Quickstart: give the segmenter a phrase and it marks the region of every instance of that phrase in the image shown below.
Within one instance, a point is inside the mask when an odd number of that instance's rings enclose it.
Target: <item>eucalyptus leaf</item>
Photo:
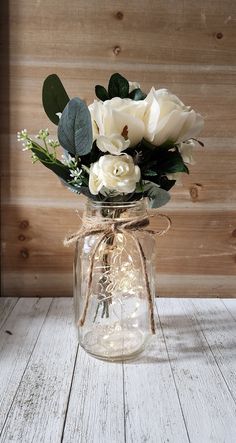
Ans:
[[[111,77],[109,81],[108,90],[109,98],[119,97],[122,98],[127,98],[129,94],[129,82],[122,76],[118,73],[114,73]]]
[[[46,113],[49,118],[54,124],[58,125],[59,121],[59,117],[58,117],[57,113],[62,113],[65,107],[70,100],[59,77],[55,74],[50,74],[45,80],[43,85],[42,96],[42,100],[44,109]]]
[[[91,119],[90,113],[87,106],[80,98],[76,97],[69,101],[64,110],[61,117],[58,127],[58,137],[59,141],[63,148],[76,157],[76,155],[80,156],[88,154],[92,148],[93,139]]]
[[[168,192],[163,189],[162,189],[156,184],[152,182],[148,181],[143,181],[142,184],[143,195],[149,199],[151,208],[157,208],[162,206],[166,204],[170,200],[170,196]]]
[[[106,89],[104,89],[106,88],[100,85],[96,85],[95,87],[95,91],[96,95],[101,101],[105,101],[109,99],[108,93]]]

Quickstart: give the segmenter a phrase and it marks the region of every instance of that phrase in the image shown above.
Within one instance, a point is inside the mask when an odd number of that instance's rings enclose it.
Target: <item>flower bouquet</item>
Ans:
[[[68,237],[66,243],[77,241],[75,265],[75,293],[76,321],[79,327],[79,342],[88,352],[101,358],[112,359],[129,358],[143,349],[148,329],[155,333],[153,302],[155,291],[154,277],[155,250],[152,239],[153,232],[144,228],[148,227],[149,221],[144,201],[148,201],[151,207],[157,208],[167,203],[170,197],[168,192],[175,184],[180,174],[189,172],[188,166],[194,163],[192,152],[196,143],[203,144],[196,138],[203,127],[203,119],[201,115],[182,103],[179,98],[165,89],[155,90],[154,86],[147,94],[142,91],[139,84],[127,80],[121,75],[115,72],[110,78],[107,89],[103,86],[96,84],[95,91],[97,98],[88,106],[78,97],[70,99],[57,75],[53,74],[47,77],[44,82],[42,94],[45,112],[51,121],[58,126],[58,140],[50,140],[48,129],[40,130],[36,138],[32,138],[25,129],[18,133],[18,139],[23,141],[24,149],[31,151],[33,162],[39,161],[57,175],[65,186],[77,194],[84,194],[88,199],[87,215],[85,215],[82,228],[76,233]],[[63,153],[57,153],[60,145],[63,149]]]

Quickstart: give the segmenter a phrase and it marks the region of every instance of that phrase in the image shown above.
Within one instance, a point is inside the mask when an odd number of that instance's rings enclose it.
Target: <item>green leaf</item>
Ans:
[[[166,176],[162,176],[161,178],[160,176],[159,183],[160,187],[165,190],[168,191],[175,185],[176,181],[177,180],[169,180]]]
[[[43,85],[42,96],[43,106],[46,113],[49,118],[54,124],[58,125],[59,121],[59,117],[56,114],[60,112],[62,113],[66,105],[69,101],[69,98],[59,77],[55,74],[50,74],[45,80]]]
[[[169,174],[178,172],[182,172],[189,173],[189,171],[187,167],[183,161],[181,154],[177,151],[167,151],[165,156],[162,160],[161,158],[159,164],[160,170],[164,173],[169,173]]]
[[[150,170],[145,170],[144,172],[145,176],[157,176],[158,175],[156,171]]]
[[[118,73],[114,73],[111,77],[109,81],[108,90],[109,97],[110,99],[115,97],[126,98],[128,97],[129,93],[129,82],[122,76]]]
[[[43,151],[39,146],[38,148],[36,143],[32,142],[32,146],[31,150],[36,156],[42,164],[52,171],[60,178],[64,180],[69,180],[71,179],[69,169],[62,163],[58,160],[55,160],[50,157],[48,153]]]
[[[134,89],[129,95],[129,99],[130,97],[131,99],[136,101],[140,100],[144,100],[145,99],[147,95],[146,94],[142,92],[140,88],[136,88],[138,89]]]
[[[101,101],[105,101],[109,99],[108,93],[106,89],[102,86],[100,85],[96,85],[95,87],[95,91],[96,95]]]
[[[149,198],[150,202],[150,207],[153,208],[157,208],[162,206],[166,204],[170,200],[170,196],[168,192],[166,190],[162,189],[156,184],[150,181],[142,181],[140,188],[140,191],[136,188],[136,192],[141,192],[142,192],[144,196]]]
[[[87,106],[80,98],[76,97],[69,101],[64,110],[60,119],[58,127],[58,137],[59,141],[63,148],[76,157],[76,155],[80,156],[88,154],[92,148],[93,139],[91,119],[90,113]]]

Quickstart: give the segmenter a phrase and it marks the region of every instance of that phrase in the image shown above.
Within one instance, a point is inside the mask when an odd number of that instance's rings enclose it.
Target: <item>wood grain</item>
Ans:
[[[225,309],[225,305],[219,300],[213,302],[212,300],[205,300],[203,305],[200,300],[194,300],[192,302],[196,311],[196,315],[197,321],[207,342],[209,345],[213,354],[217,365],[228,387],[229,391],[236,404],[236,341],[235,334],[236,324],[230,313]],[[210,317],[211,322],[208,321]]]
[[[235,282],[235,239],[234,235],[235,217],[235,212],[217,211],[190,211],[177,210],[168,212],[172,219],[172,229],[166,236],[157,239],[157,269],[158,295],[180,295],[189,294],[204,295],[204,291],[213,296],[229,296],[234,294]],[[9,206],[7,212],[8,216],[5,222],[8,227],[8,236],[3,237],[4,254],[3,259],[4,268],[3,283],[4,291],[11,294],[31,295],[33,293],[40,296],[54,293],[59,296],[72,294],[72,270],[74,247],[65,248],[62,241],[66,235],[78,230],[81,222],[74,209],[70,208],[31,206]],[[151,227],[157,231],[164,225],[154,216],[151,222]],[[188,277],[187,281],[183,280]]]
[[[77,349],[77,342],[72,322],[72,299],[54,299],[49,310],[51,299],[20,299],[8,317],[6,325],[11,328],[13,335],[1,333],[0,358],[1,383],[0,388],[0,442],[49,443],[112,443],[149,442],[234,443],[236,430],[235,373],[236,300],[157,299],[157,334],[143,353],[134,360],[118,363],[104,362],[87,355],[81,348]]]
[[[147,0],[143,9],[143,3],[132,0],[127,4],[125,0],[111,2],[104,0],[102,6],[94,0],[88,3],[84,0],[71,0],[69,11],[66,2],[56,2],[56,0],[45,0],[43,4],[41,2],[31,3],[27,0],[22,0],[20,4],[15,0],[11,0],[11,21],[13,25],[11,35],[11,48],[13,55],[23,54],[25,58],[37,57],[46,63],[53,60],[86,60],[93,59],[95,54],[98,60],[116,59],[113,48],[119,46],[121,51],[118,53],[119,61],[154,63],[181,63],[235,65],[235,60],[233,56],[233,46],[235,42],[236,34],[234,23],[236,10],[235,3],[229,0],[224,1],[223,6],[220,0],[214,1],[214,8],[211,0],[204,2],[163,1],[159,0],[155,2]],[[117,11],[124,13],[121,21],[117,17]],[[19,38],[24,32],[24,40]],[[33,24],[30,20],[34,17]]]
[[[163,442],[163,436],[165,436],[165,441],[180,443],[188,442],[188,432],[185,426],[173,376],[171,370],[169,359],[159,319],[157,319],[156,326],[156,333],[144,354],[139,357],[134,363],[124,363],[124,392],[126,437],[127,442]],[[152,411],[158,411],[154,421]]]
[[[0,329],[3,327],[8,317],[16,304],[18,300],[18,298],[10,298],[12,299],[2,297],[1,299],[0,297]]]
[[[29,363],[24,371],[20,386],[14,399],[11,409],[4,426],[2,433],[2,441],[22,441],[26,442],[35,441],[49,442],[50,441],[59,442],[63,428],[65,415],[69,394],[74,362],[76,357],[77,343],[75,331],[72,325],[73,321],[72,308],[72,300],[54,300],[44,324],[39,338],[36,342]],[[12,354],[16,357],[16,353]]]
[[[123,394],[123,376],[122,365],[118,364],[111,364],[100,361],[90,356],[80,347],[75,368],[69,405],[66,419],[66,423],[63,436],[63,443],[86,442],[93,442],[96,437],[96,442],[108,442],[121,443],[125,441]]]
[[[205,127],[202,137],[206,148],[195,148],[196,165],[191,168],[191,175],[183,177],[183,183],[171,190],[172,200],[163,210],[173,218],[173,229],[166,237],[158,241],[158,292],[162,295],[195,296],[235,296],[236,183],[235,125],[236,109],[236,4],[230,0],[201,1],[146,0],[144,9],[142,1],[103,1],[102,6],[94,0],[71,0],[69,9],[65,1],[48,0],[35,2],[10,0],[8,7],[4,1],[0,18],[2,37],[1,103],[0,110],[1,132],[0,140],[2,205],[2,251],[3,295],[71,295],[71,273],[73,252],[62,247],[63,235],[78,228],[78,219],[74,218],[73,207],[82,211],[84,200],[67,191],[55,176],[39,164],[32,166],[29,153],[22,153],[20,145],[16,143],[16,132],[26,127],[33,136],[41,128],[49,127],[52,136],[56,135],[56,127],[49,122],[42,108],[41,93],[44,78],[53,71],[61,77],[70,97],[79,96],[90,103],[94,100],[94,88],[96,84],[106,85],[112,72],[120,72],[131,80],[140,82],[144,90],[166,87],[205,117]],[[22,228],[24,220],[29,223],[28,228]]]
[[[29,359],[33,351],[39,334],[50,305],[52,299],[46,298],[41,300],[29,298],[20,300],[14,308],[0,333],[1,338],[0,343],[0,359],[1,363],[0,368],[0,377],[1,381],[0,388],[0,434],[4,425],[9,410],[17,392],[18,387],[26,368]]]
[[[214,358],[214,348],[210,347],[202,331],[190,305],[188,300],[173,300],[170,299],[157,301],[157,306],[169,356],[176,387],[182,407],[183,413],[191,442],[212,441],[219,442],[224,441],[233,442],[235,437],[236,429],[236,423],[235,419],[236,405],[231,393]],[[208,315],[207,328],[209,328],[210,317]],[[224,412],[222,415],[222,403],[224,403]],[[215,300],[211,303],[214,307]],[[213,317],[213,327],[215,321]]]

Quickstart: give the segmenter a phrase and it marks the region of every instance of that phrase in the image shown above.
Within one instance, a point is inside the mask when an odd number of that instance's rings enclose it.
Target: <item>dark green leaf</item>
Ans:
[[[129,95],[129,99],[130,97],[131,99],[136,101],[140,100],[144,100],[146,98],[146,94],[142,92],[140,88],[136,88],[138,89],[134,89]]]
[[[176,181],[177,180],[169,180],[166,176],[162,176],[161,178],[160,176],[159,183],[160,187],[165,190],[168,191],[175,185]]]
[[[108,90],[109,97],[110,99],[115,97],[126,98],[128,97],[129,93],[129,82],[122,76],[118,73],[114,73],[111,77],[109,81]]]
[[[69,180],[71,179],[69,169],[62,163],[58,160],[55,161],[51,158],[50,158],[48,153],[42,151],[38,148],[36,143],[33,143],[31,150],[36,156],[42,164],[52,171],[60,178],[64,180]]]
[[[144,172],[145,176],[157,176],[157,172],[152,170],[145,170]]]
[[[105,101],[109,99],[108,93],[106,89],[102,86],[100,85],[96,85],[95,87],[95,91],[96,95],[101,101]]]
[[[59,78],[56,74],[50,74],[45,80],[43,85],[42,96],[43,106],[46,113],[49,118],[54,124],[58,125],[59,121],[59,117],[56,114],[60,112],[62,113],[66,105],[69,101],[69,98]]]
[[[179,150],[172,151],[158,150],[157,148],[156,157],[153,161],[156,167],[154,168],[153,164],[152,166],[152,161],[150,161],[150,165],[148,164],[150,168],[156,169],[161,173],[161,175],[169,173],[169,174],[177,172],[182,172],[189,173],[188,169],[183,160],[181,154],[177,151]]]
[[[88,154],[91,151],[93,140],[91,118],[90,113],[87,106],[80,98],[77,97],[70,100],[63,112],[58,126],[58,138],[61,145],[65,149],[74,156],[78,155],[79,156]]]

